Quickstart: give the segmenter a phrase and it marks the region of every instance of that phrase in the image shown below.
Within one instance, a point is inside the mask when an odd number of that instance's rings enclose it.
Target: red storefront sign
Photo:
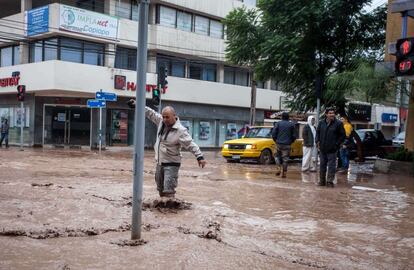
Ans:
[[[18,86],[19,84],[20,76],[14,76],[16,77],[0,78],[0,87],[7,87]]]
[[[115,75],[114,78],[114,88],[118,90],[136,91],[136,85],[134,82],[130,82],[126,80],[126,76],[119,75]],[[152,90],[157,88],[157,86],[155,85],[146,84],[146,90],[147,92],[151,92]],[[162,89],[162,93],[165,94],[167,89],[167,87],[166,87]]]

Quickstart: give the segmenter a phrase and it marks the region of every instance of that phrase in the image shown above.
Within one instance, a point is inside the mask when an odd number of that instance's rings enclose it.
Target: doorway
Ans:
[[[44,144],[63,145],[90,145],[91,115],[90,109],[78,106],[63,106],[45,105],[44,112]]]

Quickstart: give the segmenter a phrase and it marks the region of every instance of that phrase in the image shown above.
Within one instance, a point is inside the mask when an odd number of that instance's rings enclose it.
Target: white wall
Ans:
[[[123,90],[114,90],[114,75],[123,75],[127,77],[127,81],[136,83],[136,72],[111,68],[60,61],[55,60],[43,62],[0,68],[0,78],[10,77],[13,71],[20,71],[20,84],[26,85],[27,92],[35,92],[40,95],[62,96],[85,96],[85,94],[93,96],[96,91],[102,90],[116,93],[120,96],[135,96],[135,92]],[[194,103],[241,107],[247,108],[250,107],[250,87],[246,87],[213,82],[204,81],[173,77],[168,77],[169,87],[166,94],[162,98],[166,100]],[[280,91],[276,91],[261,89],[257,89],[257,108],[262,109],[279,108],[279,101],[282,94]],[[16,87],[0,87],[0,99],[2,93],[16,93]],[[156,74],[152,73],[147,73],[147,84],[156,84]],[[152,96],[148,92],[147,97]]]

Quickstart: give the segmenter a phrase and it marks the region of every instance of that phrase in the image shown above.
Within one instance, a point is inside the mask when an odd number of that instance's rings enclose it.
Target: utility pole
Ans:
[[[147,49],[148,27],[148,16],[150,0],[141,0],[139,6],[138,40],[137,47],[137,83],[136,96],[135,119],[134,141],[133,176],[132,216],[131,240],[140,239],[141,237],[142,202],[143,190],[143,177],[144,155],[145,123],[145,102],[146,98],[145,94],[147,62]]]
[[[256,94],[257,92],[256,81],[257,80],[253,79],[251,81],[251,96],[250,113],[250,126],[254,126],[255,125],[256,113]],[[252,78],[254,74],[252,72]]]

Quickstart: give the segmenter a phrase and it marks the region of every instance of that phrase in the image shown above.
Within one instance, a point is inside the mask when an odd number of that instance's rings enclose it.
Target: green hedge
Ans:
[[[387,155],[386,158],[389,159],[399,161],[414,161],[414,152],[410,151],[409,151],[403,147],[402,147],[395,152]]]

